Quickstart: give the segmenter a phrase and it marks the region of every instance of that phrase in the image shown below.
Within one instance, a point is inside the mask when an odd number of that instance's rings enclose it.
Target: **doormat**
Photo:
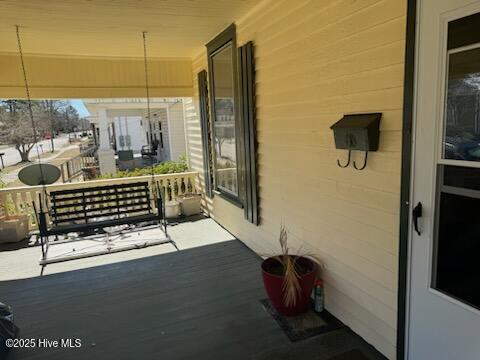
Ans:
[[[310,308],[306,313],[296,316],[285,316],[278,313],[271,303],[269,299],[264,299],[260,301],[264,308],[276,321],[280,327],[291,341],[294,342],[306,339],[318,335],[339,329],[345,325],[328,312],[325,310],[321,313],[316,313]]]
[[[356,349],[354,349],[335,356],[330,358],[329,360],[368,360],[368,359],[360,350]]]

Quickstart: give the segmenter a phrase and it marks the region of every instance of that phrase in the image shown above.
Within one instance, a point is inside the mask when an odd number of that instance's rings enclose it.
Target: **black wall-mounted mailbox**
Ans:
[[[365,151],[365,158],[363,166],[359,167],[356,164],[354,160],[353,165],[356,170],[362,170],[367,166],[368,151],[377,151],[379,144],[379,134],[381,113],[371,113],[367,114],[358,114],[344,115],[344,117],[330,127],[334,133],[335,145],[337,149],[344,149],[348,150],[348,161],[345,165],[341,165],[337,159],[338,166],[344,168],[350,164],[352,150]]]
[[[368,151],[374,151],[378,150],[379,138],[379,131],[380,121],[382,114],[380,113],[372,113],[368,114],[360,114],[344,115],[344,117],[330,127],[334,132],[335,145],[337,149]]]

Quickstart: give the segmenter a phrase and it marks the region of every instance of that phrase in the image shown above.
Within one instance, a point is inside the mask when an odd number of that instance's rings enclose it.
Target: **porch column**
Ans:
[[[108,131],[108,120],[107,113],[106,109],[99,108],[98,112],[98,116],[99,138],[99,145],[98,156],[100,171],[101,174],[114,174],[116,171],[115,154],[113,149],[111,149],[109,136]]]

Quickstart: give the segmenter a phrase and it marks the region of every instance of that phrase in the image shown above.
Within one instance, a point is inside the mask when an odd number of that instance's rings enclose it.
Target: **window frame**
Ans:
[[[219,187],[217,181],[216,158],[216,147],[212,146],[212,151],[214,156],[212,165],[213,173],[213,193],[225,199],[238,207],[243,208],[244,200],[245,159],[244,154],[243,124],[239,108],[240,103],[239,100],[237,51],[236,34],[236,24],[232,24],[223,31],[208,43],[206,43],[208,64],[208,96],[210,105],[210,109],[212,145],[216,136],[215,129],[216,114],[215,105],[215,81],[213,73],[213,57],[230,44],[232,57],[232,80],[235,122],[235,142],[236,156],[237,178],[237,194],[235,195],[230,192]]]
[[[445,66],[442,70],[442,77],[443,77],[441,93],[441,111],[440,109],[441,123],[437,136],[439,140],[437,154],[437,164],[479,168],[480,166],[480,161],[467,160],[451,159],[445,157],[445,139],[447,127],[447,115],[448,95],[450,56],[467,51],[480,49],[480,41],[475,43],[456,48],[446,50]]]

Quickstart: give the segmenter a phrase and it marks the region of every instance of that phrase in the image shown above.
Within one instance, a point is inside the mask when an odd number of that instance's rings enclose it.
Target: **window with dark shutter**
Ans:
[[[255,99],[255,78],[253,43],[249,42],[237,49],[235,24],[234,23],[207,44],[208,68],[208,87],[204,86],[207,82],[205,72],[199,73],[199,91],[201,107],[201,119],[205,169],[205,173],[212,175],[205,179],[208,197],[212,192],[222,197],[236,205],[244,208],[245,219],[254,224],[259,224],[259,201],[257,179],[257,158]],[[204,100],[202,105],[202,96]]]

